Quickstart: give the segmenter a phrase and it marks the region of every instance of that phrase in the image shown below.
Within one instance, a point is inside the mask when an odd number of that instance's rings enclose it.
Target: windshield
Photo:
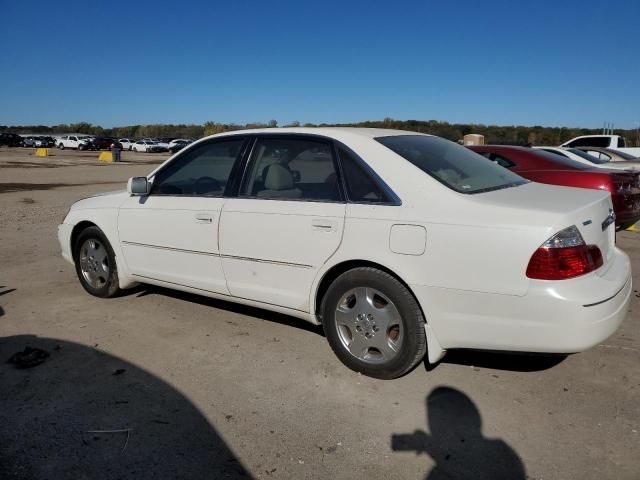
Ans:
[[[404,158],[423,171],[448,187],[458,192],[470,194],[483,192],[520,185],[528,181],[472,151],[455,143],[438,137],[417,135],[401,135],[375,138],[377,141]]]
[[[595,164],[603,164],[608,163],[608,159],[601,159],[593,156],[579,149],[573,148],[568,149],[568,151],[574,154]]]

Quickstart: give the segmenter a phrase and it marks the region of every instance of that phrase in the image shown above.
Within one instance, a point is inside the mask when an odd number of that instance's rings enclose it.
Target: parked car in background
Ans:
[[[169,143],[169,147],[168,148],[171,153],[175,153],[179,151],[191,143],[193,143],[191,141],[182,139],[178,139],[173,141]]]
[[[53,138],[51,137],[45,136],[41,136],[39,137],[35,137],[35,142],[34,146],[38,148],[48,148],[53,147],[55,146],[55,142]]]
[[[174,156],[145,177],[130,178],[125,191],[84,199],[73,204],[58,231],[63,257],[75,265],[78,280],[89,294],[108,298],[140,281],[281,312],[322,326],[331,347],[346,367],[377,378],[395,378],[411,370],[426,354],[433,364],[449,349],[461,348],[558,353],[579,352],[602,342],[615,331],[626,316],[632,291],[630,260],[615,244],[611,198],[606,191],[567,188],[530,182],[459,145],[437,137],[404,131],[348,128],[288,128],[239,131],[205,138]]]
[[[190,139],[186,139],[179,138],[175,139],[172,139],[172,140],[168,142],[168,148],[170,148],[176,144],[177,143],[190,143],[193,141]]]
[[[0,146],[15,147],[22,146],[22,142],[23,140],[21,136],[17,134],[13,133],[9,133],[3,132],[5,133],[0,133]]]
[[[542,150],[562,156],[571,159],[589,166],[593,166],[601,168],[610,168],[624,170],[635,169],[640,171],[640,160],[636,161],[624,161],[614,162],[601,157],[599,158],[580,148],[567,148],[559,147],[537,146],[532,148]],[[592,147],[584,147],[587,148],[594,148]],[[621,154],[626,156],[628,154]],[[623,153],[618,151],[617,153]]]
[[[611,194],[617,229],[625,229],[633,225],[640,220],[640,172],[596,168],[549,152],[523,147],[499,146],[486,145],[484,146],[469,146],[468,148],[486,157],[507,169],[532,181],[549,184],[600,190],[605,190]]]
[[[625,163],[630,162],[640,162],[640,158],[620,150],[616,150],[608,148],[598,147],[577,147],[575,148],[603,161],[612,163],[619,162]]]
[[[144,141],[149,142],[154,144],[158,147],[162,149],[162,151],[169,151],[169,145],[167,142],[163,142],[158,139],[150,138],[143,138],[142,141]]]
[[[159,145],[155,142],[146,140],[139,140],[133,144],[132,150],[136,152],[142,152],[155,153],[166,152],[167,149]]]
[[[135,140],[130,138],[122,138],[117,141],[122,145],[122,150],[132,150],[132,147],[135,142]]]
[[[35,147],[36,138],[32,136],[22,137],[22,146],[25,147]]]
[[[576,148],[581,147],[595,147],[608,148],[625,152],[635,157],[640,157],[640,147],[627,147],[627,143],[624,137],[617,135],[585,135],[583,136],[576,137],[560,145],[562,147],[572,147]]]
[[[123,145],[115,139],[107,137],[97,137],[92,140],[93,148],[97,150],[110,150],[114,144],[118,148],[121,150],[123,149]]]
[[[91,136],[66,135],[60,137],[57,142],[57,147],[62,150],[66,148],[76,149],[81,150],[86,150],[91,148]]]

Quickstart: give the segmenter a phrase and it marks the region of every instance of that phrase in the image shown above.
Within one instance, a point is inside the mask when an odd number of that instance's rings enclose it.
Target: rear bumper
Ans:
[[[503,295],[419,286],[411,286],[422,306],[433,332],[444,349],[464,348],[549,353],[573,353],[586,350],[605,340],[616,331],[626,316],[631,298],[632,284],[630,263],[626,254],[616,249],[609,263],[600,271],[571,280],[557,281],[532,281],[527,294],[523,296]]]

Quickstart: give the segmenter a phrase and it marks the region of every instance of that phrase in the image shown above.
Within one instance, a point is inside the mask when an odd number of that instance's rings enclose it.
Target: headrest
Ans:
[[[271,165],[268,169],[265,181],[265,189],[274,190],[287,190],[293,188],[293,176],[289,170],[281,164],[276,163]]]

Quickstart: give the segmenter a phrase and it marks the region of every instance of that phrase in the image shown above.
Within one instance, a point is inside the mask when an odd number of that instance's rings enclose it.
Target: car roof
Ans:
[[[507,151],[507,150],[525,152],[530,152],[535,149],[528,147],[519,146],[503,145],[497,145],[488,144],[484,145],[472,145],[466,146],[472,150],[479,149],[491,149]]]
[[[388,136],[411,135],[418,135],[431,136],[423,133],[401,130],[374,128],[343,127],[284,127],[280,128],[267,128],[239,130],[217,134],[213,137],[232,135],[250,134],[304,134],[325,136],[337,139],[358,137],[371,139]]]

